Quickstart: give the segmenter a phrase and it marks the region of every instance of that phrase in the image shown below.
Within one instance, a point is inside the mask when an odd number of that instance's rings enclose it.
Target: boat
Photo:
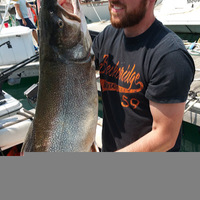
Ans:
[[[30,28],[19,26],[9,26],[7,21],[9,15],[8,10],[10,6],[10,1],[1,0],[0,9],[0,20],[1,24],[0,29],[0,155],[17,155],[12,152],[12,149],[18,147],[22,144],[24,140],[33,118],[33,112],[31,115],[31,111],[27,111],[23,106],[21,102],[8,93],[2,89],[4,83],[7,82],[11,85],[20,84],[21,78],[28,77],[39,76],[39,60],[38,62],[39,54],[35,49],[32,37],[32,32]]]
[[[4,91],[1,91],[0,94],[0,120],[2,120],[2,119],[10,116],[15,114],[22,108],[22,104],[17,100],[10,95]]]
[[[0,91],[0,151],[3,155],[3,151],[5,151],[9,149],[22,143],[23,143],[24,140],[31,123],[32,119],[33,116],[30,115],[30,111],[26,111],[23,107],[19,100],[16,99],[4,91]]]
[[[20,79],[25,77],[29,77],[38,76],[39,74],[39,60],[38,62],[39,57],[38,52],[35,51],[33,43],[32,38],[31,30],[29,28],[20,26],[14,26],[16,27],[3,28],[1,32],[0,33],[0,85],[2,85],[2,82],[5,78],[5,80],[9,79],[9,83],[13,85],[14,84],[20,83]]]
[[[191,85],[186,104],[186,107],[183,120],[189,123],[200,127],[200,43],[197,43],[197,46],[198,50],[194,50],[194,54],[190,49],[189,52],[190,52],[195,64],[195,68],[196,70],[194,79]]]
[[[14,20],[13,24],[8,24],[6,17],[9,16],[13,15],[8,13],[10,6],[14,6],[13,5],[12,1],[8,0],[1,0],[0,9],[1,20],[0,27],[0,73],[7,71],[12,68],[15,64],[16,65],[20,64],[22,66],[21,62],[27,61],[27,59],[30,59],[38,53],[37,47],[32,37],[32,30],[27,27],[19,26],[16,25],[16,21]],[[29,77],[38,76],[39,74],[39,63],[38,59],[36,59],[31,62],[25,63],[23,68],[18,66],[18,70],[15,71],[15,73],[11,73],[10,79],[13,80],[13,79],[17,79],[25,77]],[[32,2],[34,1],[30,1],[28,2]]]
[[[154,13],[157,19],[159,20],[166,26],[173,31],[177,33],[200,33],[200,1],[196,0],[179,0],[173,1],[175,0],[162,0],[155,8]]]
[[[33,57],[26,59],[19,63],[1,72],[0,73],[0,155],[4,155],[5,151],[11,155],[15,155],[9,151],[13,150],[12,149],[12,148],[16,148],[23,143],[24,140],[34,115],[30,115],[30,111],[27,111],[23,106],[21,102],[3,90],[3,84],[7,81],[11,85],[19,84],[21,80],[21,76],[19,76],[19,70],[23,68],[26,64],[31,62],[36,59],[38,59],[38,55],[33,56]],[[17,75],[12,76],[13,73]]]
[[[176,33],[200,33],[200,1],[194,0],[158,0],[155,6],[154,13],[157,19],[161,21],[164,25]],[[109,21],[110,19],[108,7],[108,1],[88,1],[81,4],[84,13],[88,22],[88,24],[93,23],[105,21]]]
[[[86,18],[87,23],[91,23],[105,20],[109,20],[110,18],[109,12],[108,9],[108,0],[83,0],[85,1],[80,1],[81,7],[84,14]]]

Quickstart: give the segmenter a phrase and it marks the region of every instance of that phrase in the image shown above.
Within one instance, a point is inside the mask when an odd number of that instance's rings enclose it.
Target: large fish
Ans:
[[[34,120],[22,148],[22,152],[42,152],[46,151],[51,152],[89,152],[94,141],[98,116],[98,97],[95,73],[95,69],[91,64],[91,57],[90,53],[91,47],[91,41],[84,16],[81,12],[78,0],[42,0],[41,5],[39,26],[40,24],[40,69],[38,97],[35,116]]]

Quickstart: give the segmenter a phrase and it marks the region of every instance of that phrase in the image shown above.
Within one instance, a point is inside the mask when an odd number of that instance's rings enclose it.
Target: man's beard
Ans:
[[[137,7],[134,11],[128,12],[126,12],[124,17],[119,20],[116,20],[114,14],[111,13],[111,8],[109,5],[110,16],[111,24],[116,28],[124,28],[133,26],[137,24],[144,18],[146,11],[146,6],[147,2],[146,0],[142,0],[140,4],[138,8]],[[123,4],[121,4],[116,0],[116,1],[111,2],[117,6]]]

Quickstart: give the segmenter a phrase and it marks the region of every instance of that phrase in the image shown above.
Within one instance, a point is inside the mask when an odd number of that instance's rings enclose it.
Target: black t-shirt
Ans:
[[[114,151],[122,148],[132,143],[151,131],[153,121],[149,105],[149,100],[160,103],[177,103],[186,101],[190,85],[193,79],[195,70],[193,61],[184,46],[181,39],[174,33],[165,27],[156,19],[149,29],[141,35],[127,39],[122,29],[116,29],[110,25],[94,39],[93,46],[96,66],[100,71],[100,80],[102,93],[103,107],[103,123],[102,138],[103,144],[102,151]],[[179,135],[176,145],[171,151],[178,151],[180,147],[180,142],[181,138]]]

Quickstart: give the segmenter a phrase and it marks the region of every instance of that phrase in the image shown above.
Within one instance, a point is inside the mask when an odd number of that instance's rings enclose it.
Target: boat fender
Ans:
[[[32,8],[31,7],[31,11],[33,15],[34,21],[35,24],[37,22],[37,18],[35,10]]]
[[[196,42],[194,42],[190,45],[189,50],[190,50],[194,49],[196,45]]]

